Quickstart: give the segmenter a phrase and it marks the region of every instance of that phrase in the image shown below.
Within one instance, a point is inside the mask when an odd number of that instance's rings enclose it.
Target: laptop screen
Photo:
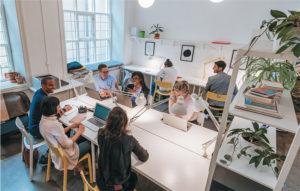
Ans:
[[[106,119],[110,111],[110,109],[99,104],[96,104],[95,110],[94,112],[94,116],[99,118],[103,120],[107,120]]]

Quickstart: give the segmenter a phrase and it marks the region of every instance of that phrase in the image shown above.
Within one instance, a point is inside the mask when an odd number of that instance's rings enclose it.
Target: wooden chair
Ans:
[[[67,179],[68,163],[61,148],[57,147],[54,146],[48,143],[50,149],[56,156],[60,156],[62,158],[64,166],[64,174],[63,187],[63,191],[66,191],[67,189]],[[83,160],[87,159],[88,161],[89,170],[90,182],[93,182],[92,173],[92,171],[91,158],[89,153],[88,153],[83,156],[83,157],[79,159],[78,163],[82,162]],[[49,150],[48,159],[48,163],[47,172],[46,181],[48,182],[50,179],[51,160],[51,153]]]
[[[219,94],[208,91],[206,95],[206,101],[211,100],[223,102],[225,103],[227,95]],[[211,106],[208,106],[208,108],[216,111],[222,111],[225,109],[223,108],[219,108]]]
[[[84,184],[84,191],[100,191],[98,187],[97,186],[97,185],[94,187],[91,186],[86,179],[85,175],[84,175],[83,171],[80,171],[80,173],[82,180]]]
[[[155,97],[157,93],[159,96],[159,101],[160,99],[161,94],[163,96],[171,96],[173,92],[172,88],[173,90],[172,83],[170,82],[166,82],[155,80],[155,90],[153,95],[152,104],[154,103]],[[169,90],[171,91],[165,92],[160,90],[158,87],[167,88],[171,89]]]
[[[35,149],[44,145],[48,143],[42,139],[35,139],[28,133],[23,124],[20,118],[18,116],[15,121],[16,125],[22,134],[22,157],[23,155],[24,146],[28,149],[30,150],[30,181],[32,181],[33,175],[33,153],[34,149]]]

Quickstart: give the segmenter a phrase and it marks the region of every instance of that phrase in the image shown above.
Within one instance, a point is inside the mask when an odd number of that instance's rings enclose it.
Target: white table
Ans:
[[[123,69],[130,71],[138,71],[142,72],[142,73],[150,76],[150,85],[149,83],[150,92],[151,94],[151,90],[153,77],[156,77],[160,70],[156,68],[152,68],[140,65],[125,65],[124,64]],[[190,76],[188,76],[178,75],[181,77],[176,80],[185,80],[189,82],[189,84],[193,85],[194,86],[193,91],[194,93],[195,87],[195,86],[199,86],[199,90],[198,94],[200,94],[200,88],[202,88],[206,86],[207,81],[202,79]]]
[[[144,163],[139,162],[133,155],[132,160],[132,168],[162,187],[167,190],[204,190],[205,188],[208,175],[210,160],[201,156],[202,152],[201,145],[211,137],[215,136],[216,132],[197,126],[192,126],[188,132],[184,132],[166,125],[161,122],[160,112],[153,110],[149,110],[134,122],[130,128],[131,132],[141,145],[147,149],[149,153],[149,159]],[[110,107],[114,107],[115,105],[111,99],[106,100],[101,102],[84,95],[77,98],[67,100],[61,103],[61,106],[68,104],[73,105],[86,105],[90,107],[94,106],[97,101],[104,105]],[[87,128],[86,128],[82,136],[91,141],[92,159],[94,182],[95,180],[95,145],[97,145],[97,133]],[[60,119],[65,125],[70,125],[69,120],[78,114],[76,110],[66,116],[62,116]],[[129,108],[125,106],[120,106],[127,111],[129,118],[133,116],[140,108]],[[86,120],[92,116],[92,112],[88,112]],[[212,153],[213,145],[209,148],[207,153]]]

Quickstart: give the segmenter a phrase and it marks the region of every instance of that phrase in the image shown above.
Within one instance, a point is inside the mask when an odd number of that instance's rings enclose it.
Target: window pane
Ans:
[[[92,17],[90,16],[79,15],[78,17],[79,33],[79,38],[92,38],[92,25],[93,25],[92,21]]]
[[[77,29],[76,25],[75,14],[71,12],[65,12],[64,15],[64,19],[65,35],[65,39],[68,40],[77,40],[77,34],[76,29]]]
[[[63,0],[63,9],[66,10],[76,10],[74,2],[74,0]]]
[[[109,13],[109,4],[108,0],[95,0],[95,12],[102,13]]]
[[[77,47],[77,43],[75,42],[67,42],[66,45],[67,61],[67,63],[74,61],[78,61],[77,56],[77,52],[78,48]]]
[[[83,65],[95,63],[94,54],[94,45],[93,41],[83,41],[79,42],[79,53],[80,57],[79,59],[81,64],[83,64]]]
[[[93,0],[77,0],[77,10],[80,11],[85,11],[92,12],[94,11],[93,6]],[[94,0],[96,1],[98,0]]]
[[[96,41],[96,62],[100,62],[109,60],[109,41],[107,40],[102,40],[100,41]]]
[[[96,39],[110,38],[110,37],[109,16],[103,15],[96,15]]]

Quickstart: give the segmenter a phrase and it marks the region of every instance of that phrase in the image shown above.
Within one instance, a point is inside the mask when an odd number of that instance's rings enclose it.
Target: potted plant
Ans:
[[[154,38],[157,39],[159,39],[160,35],[159,32],[163,32],[164,30],[165,29],[161,26],[158,25],[160,24],[155,24],[157,25],[153,24],[155,25],[151,26],[152,31],[148,34],[154,34]]]
[[[291,90],[294,86],[296,82],[296,78],[295,71],[293,67],[293,65],[286,61],[283,61],[283,62],[270,59],[266,58],[252,58],[249,63],[246,70],[245,76],[244,76],[248,82],[253,82],[255,85],[257,82],[261,82],[265,79],[269,80],[270,81],[281,82],[283,86],[287,89]]]
[[[300,57],[300,12],[298,11],[289,11],[290,14],[288,15],[280,11],[276,10],[271,10],[270,13],[273,18],[272,17],[269,21],[263,20],[260,28],[263,29],[263,33],[253,38],[250,44],[250,47],[262,34],[266,33],[267,37],[271,40],[272,39],[278,40],[281,46],[276,52],[276,53],[280,53],[284,51],[290,47],[294,55],[298,58]]]
[[[227,137],[231,137],[228,143],[233,146],[233,150],[231,154],[225,154],[223,159],[220,160],[220,162],[226,165],[230,165],[235,155],[234,155],[238,149],[238,143],[247,142],[247,144],[242,145],[240,150],[238,154],[236,155],[239,160],[242,156],[249,158],[249,164],[253,164],[256,168],[262,163],[263,167],[264,166],[270,167],[273,171],[277,178],[279,170],[275,165],[276,161],[284,161],[286,156],[277,154],[274,150],[270,145],[269,141],[266,135],[268,126],[264,125],[259,126],[259,124],[253,121],[252,124],[253,128],[239,128],[233,129],[228,133]]]

